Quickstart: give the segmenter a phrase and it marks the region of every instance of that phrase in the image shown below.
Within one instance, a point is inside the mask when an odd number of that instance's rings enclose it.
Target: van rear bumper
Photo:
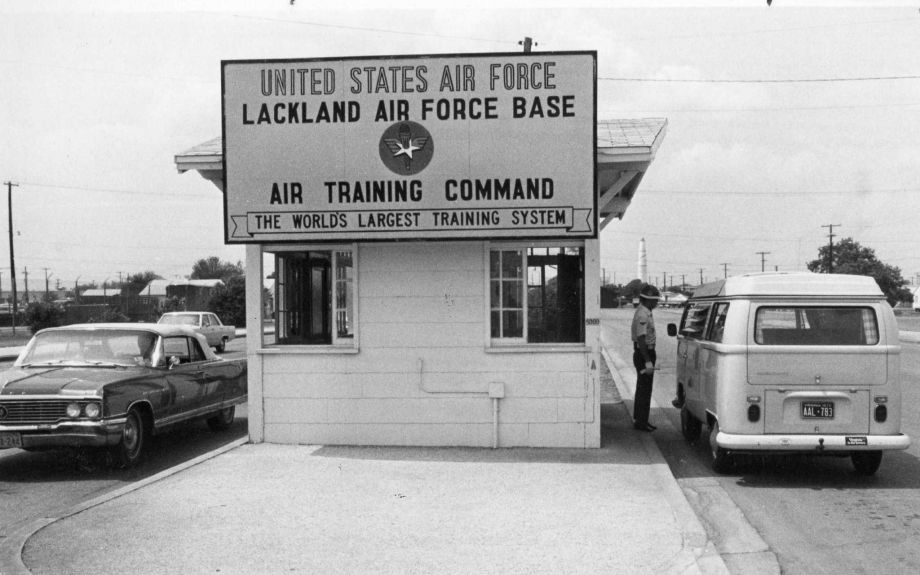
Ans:
[[[850,452],[855,451],[902,450],[910,446],[910,438],[907,434],[887,435],[820,435],[816,434],[802,435],[748,435],[732,434],[719,431],[716,437],[716,442],[721,448],[732,451],[836,451]]]

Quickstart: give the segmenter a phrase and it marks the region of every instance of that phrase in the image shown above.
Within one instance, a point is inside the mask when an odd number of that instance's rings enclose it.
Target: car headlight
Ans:
[[[89,418],[96,418],[100,416],[101,410],[100,405],[96,403],[89,403],[84,409],[85,415]]]
[[[66,408],[66,415],[71,418],[78,418],[81,413],[81,408],[79,404],[75,403],[69,403]]]

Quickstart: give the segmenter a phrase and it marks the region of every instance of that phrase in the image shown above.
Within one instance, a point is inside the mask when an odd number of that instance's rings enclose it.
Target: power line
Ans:
[[[171,196],[213,199],[221,197],[217,194],[202,194],[175,192],[153,191],[133,190],[129,189],[92,187],[72,186],[56,184],[47,184],[32,182],[21,182],[31,187],[94,192],[158,196]]]
[[[598,81],[633,82],[664,83],[690,83],[733,84],[787,84],[810,83],[854,82],[877,81],[918,80],[920,75],[897,75],[895,76],[838,77],[834,78],[764,79],[678,79],[672,78],[602,77],[598,77]]]
[[[480,42],[485,42],[497,44],[510,44],[517,45],[517,42],[499,40],[458,35],[449,35],[426,32],[416,32],[378,28],[333,24],[311,21],[298,20],[251,16],[233,14],[236,18],[261,21],[279,22],[289,24],[301,25],[324,28],[377,33],[418,37],[429,37],[456,40],[464,40]]]
[[[883,188],[839,190],[809,190],[775,191],[760,192],[739,190],[722,191],[708,190],[692,190],[643,188],[641,193],[666,194],[673,194],[678,195],[682,194],[732,196],[802,196],[825,195],[861,194],[880,193],[917,193],[920,188]]]

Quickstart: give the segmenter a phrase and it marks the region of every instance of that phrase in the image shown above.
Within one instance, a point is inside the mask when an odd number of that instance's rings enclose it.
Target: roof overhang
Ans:
[[[597,152],[596,156],[599,218],[601,231],[612,220],[622,218],[631,202],[645,173],[652,162],[666,132],[667,119],[661,118],[608,120],[599,121],[597,125]],[[220,190],[224,190],[223,174],[222,137],[217,137],[176,155],[175,161],[178,172],[198,171],[201,176],[210,181]]]

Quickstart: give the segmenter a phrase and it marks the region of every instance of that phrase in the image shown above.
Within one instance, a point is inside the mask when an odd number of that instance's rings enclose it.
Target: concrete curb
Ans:
[[[663,495],[674,513],[682,535],[684,548],[693,554],[697,572],[705,574],[726,574],[730,573],[726,565],[676,480],[651,434],[641,434],[641,440],[659,483],[664,489]],[[619,356],[602,346],[601,351],[621,396],[625,399],[634,397],[636,384],[628,385],[620,371],[629,367]],[[653,398],[651,408],[658,409],[657,404]]]
[[[47,526],[157,482],[249,443],[248,437],[244,437],[195,458],[123,487],[86,501],[76,504],[49,517],[40,517],[31,520],[9,534],[0,533],[0,575],[31,575],[31,572],[22,560],[22,552],[26,543],[30,537]]]

